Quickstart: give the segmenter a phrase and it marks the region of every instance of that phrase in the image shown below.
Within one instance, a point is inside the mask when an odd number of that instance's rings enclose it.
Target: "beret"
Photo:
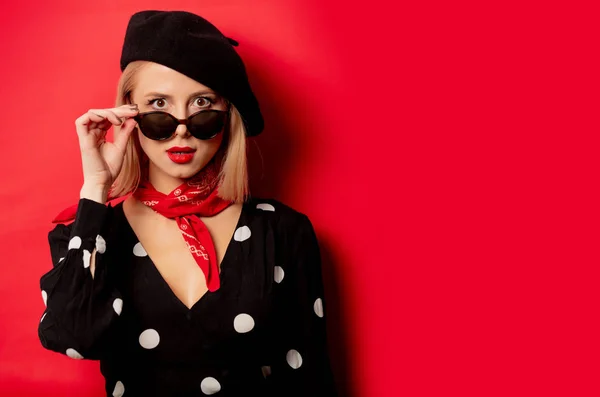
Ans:
[[[244,63],[234,47],[240,45],[237,41],[225,36],[210,22],[198,15],[184,11],[168,11],[146,10],[135,13],[131,16],[127,26],[120,61],[121,72],[132,61],[143,60],[158,63],[177,71],[210,88],[235,105],[242,116],[248,137],[258,135],[264,128],[264,122],[258,102],[251,88]]]

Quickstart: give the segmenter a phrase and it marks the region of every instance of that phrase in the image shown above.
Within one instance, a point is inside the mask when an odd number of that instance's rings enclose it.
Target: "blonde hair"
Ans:
[[[215,156],[219,156],[222,149],[226,146],[221,163],[221,168],[219,175],[218,195],[222,198],[237,203],[244,202],[249,194],[247,163],[246,131],[240,112],[230,103],[230,115],[221,147]],[[135,130],[128,139],[122,169],[111,187],[110,194],[113,198],[124,196],[136,190],[142,177],[143,167],[147,167],[148,160],[140,146],[138,135]],[[131,103],[130,95],[135,85],[135,77],[147,61],[134,61],[127,65],[119,80],[117,90],[116,107]],[[117,135],[119,127],[114,127]]]

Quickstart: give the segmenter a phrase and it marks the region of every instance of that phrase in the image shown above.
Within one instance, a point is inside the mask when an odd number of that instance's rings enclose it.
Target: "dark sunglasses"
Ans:
[[[208,140],[214,138],[224,127],[229,113],[229,109],[226,111],[210,109],[211,110],[202,110],[191,115],[185,119],[178,119],[169,113],[161,111],[154,111],[141,113],[133,117],[141,131],[143,135],[152,140],[165,140],[173,136],[177,128],[180,124],[184,124],[192,136],[201,140]]]

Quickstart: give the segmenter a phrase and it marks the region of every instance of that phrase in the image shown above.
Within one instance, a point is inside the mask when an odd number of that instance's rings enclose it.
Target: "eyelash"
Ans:
[[[203,99],[207,100],[210,104],[209,106],[214,104],[215,102],[212,98],[204,96],[202,96],[194,98],[194,102],[198,99],[202,98]],[[147,105],[151,105],[158,100],[162,100],[161,99],[166,101],[166,99],[161,97],[159,97],[157,98],[149,99],[146,104]]]

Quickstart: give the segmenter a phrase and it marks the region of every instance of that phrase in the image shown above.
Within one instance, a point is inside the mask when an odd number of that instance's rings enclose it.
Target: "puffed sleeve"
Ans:
[[[46,307],[38,327],[38,335],[44,348],[78,359],[100,359],[103,352],[103,346],[108,342],[113,326],[121,312],[123,303],[121,295],[114,286],[101,259],[106,251],[110,250],[103,235],[106,233],[112,209],[94,201],[82,198],[78,204],[75,221],[69,225],[58,224],[48,235],[53,268],[41,277],[40,286]],[[90,259],[95,248],[95,270],[93,278],[90,269]]]
[[[324,289],[322,280],[320,251],[316,235],[311,222],[307,216],[301,214],[298,221],[288,231],[285,244],[287,248],[280,267],[275,270],[274,300],[275,314],[271,359],[272,365],[266,368],[268,381],[272,387],[272,395],[291,397],[326,397],[337,396],[328,353],[326,337],[326,306],[324,300]]]

